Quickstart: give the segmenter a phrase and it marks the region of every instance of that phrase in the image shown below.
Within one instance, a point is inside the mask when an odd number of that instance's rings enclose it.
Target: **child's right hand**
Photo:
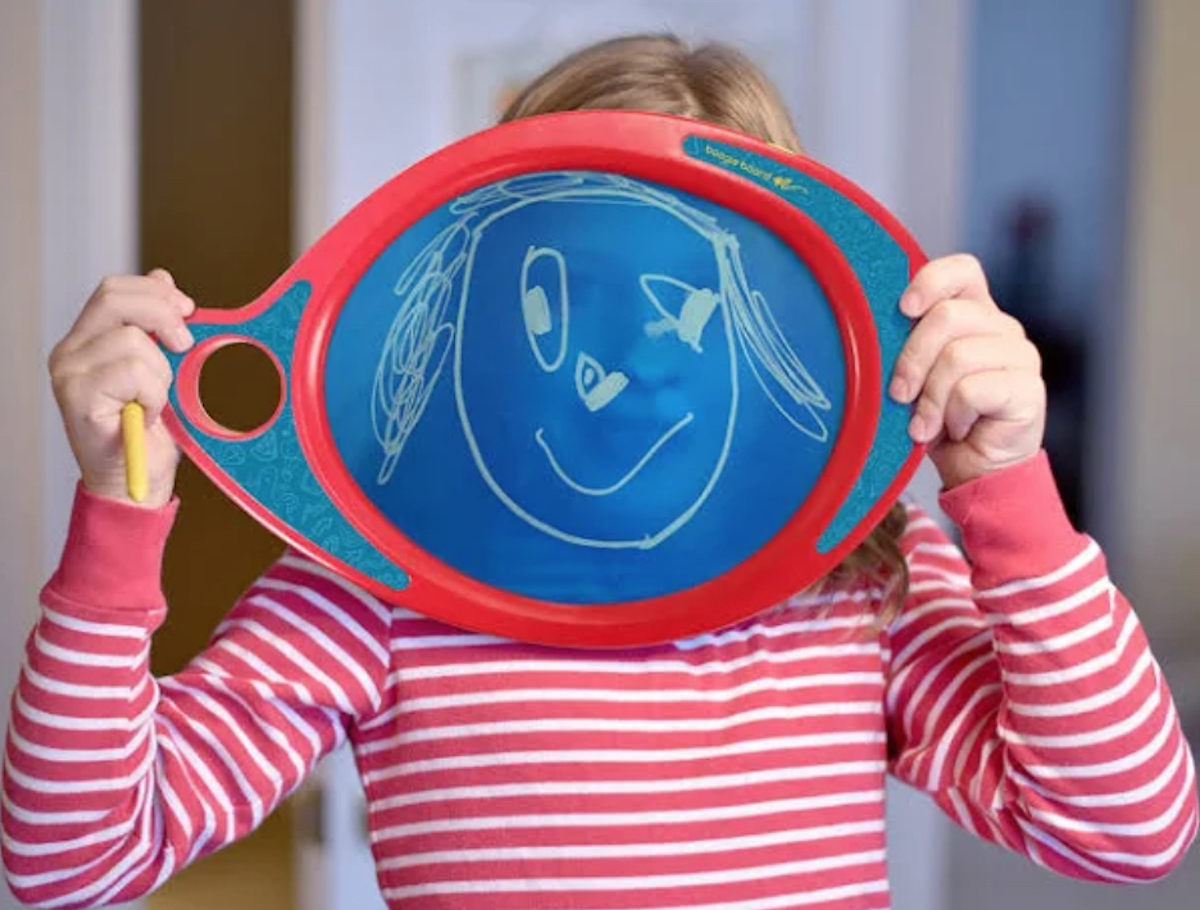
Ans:
[[[128,402],[137,401],[144,407],[146,418],[146,450],[149,490],[143,506],[156,508],[171,500],[179,452],[159,417],[166,402],[172,375],[170,365],[151,335],[173,352],[182,352],[192,347],[193,339],[183,320],[196,309],[192,300],[176,288],[172,277],[162,269],[145,276],[117,276],[104,279],[92,295],[73,327],[51,353],[49,366],[54,392],[85,487],[94,495],[128,501],[120,412]]]

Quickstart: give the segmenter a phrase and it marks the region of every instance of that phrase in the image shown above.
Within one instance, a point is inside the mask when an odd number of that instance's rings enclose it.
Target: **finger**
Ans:
[[[96,338],[72,353],[63,361],[62,368],[63,373],[92,373],[109,363],[133,358],[144,360],[157,376],[169,385],[172,380],[173,373],[170,363],[156,343],[142,330],[134,326],[122,326]]]
[[[966,337],[1002,334],[1012,334],[1014,320],[1001,314],[992,304],[975,300],[959,299],[942,301],[918,322],[906,342],[897,360],[889,392],[895,400],[905,404],[916,400],[921,393],[929,373],[944,347],[952,341]]]
[[[105,293],[163,293],[165,289],[174,292],[180,305],[191,302],[191,298],[184,292],[179,289],[170,273],[163,269],[154,269],[145,275],[117,275],[105,277],[93,292],[89,301]]]
[[[194,299],[179,288],[170,272],[164,269],[158,268],[152,270],[147,277],[153,277],[167,285],[174,291],[173,298],[174,302],[182,308],[185,318],[189,317],[194,314],[196,307]]]
[[[115,419],[128,402],[138,402],[144,408],[148,425],[157,420],[168,399],[169,381],[162,378],[147,361],[139,357],[131,357],[107,362],[90,372],[72,375],[61,387],[60,398],[64,413],[77,420],[100,422]]]
[[[172,296],[173,301],[181,307],[184,317],[190,317],[195,312],[196,306],[194,300],[187,294],[179,290],[172,275],[165,269],[157,268],[150,271],[146,276],[161,282],[177,293]]]
[[[1036,418],[1045,398],[1044,384],[1038,374],[1001,369],[971,374],[954,387],[945,410],[944,424],[947,437],[956,442],[966,439],[981,418],[1001,424],[1010,424],[1016,433]],[[1002,438],[998,444],[1005,444]]]
[[[95,338],[121,326],[134,326],[147,333],[155,335],[171,350],[182,352],[194,343],[184,320],[185,309],[176,296],[178,292],[166,287],[161,280],[144,278],[136,289],[102,285],[84,309],[63,345],[67,350],[86,344]]]
[[[942,301],[959,297],[991,302],[987,279],[981,264],[976,257],[966,254],[959,254],[932,260],[920,269],[901,298],[900,309],[906,315],[912,318],[918,318]]]
[[[138,402],[144,409],[147,426],[156,422],[168,400],[170,378],[165,379],[142,358],[131,358],[116,362],[98,374],[97,380],[101,387],[111,387],[120,408],[130,402]]]
[[[944,414],[954,389],[971,374],[999,370],[1040,374],[1040,356],[1035,346],[1026,340],[1000,335],[977,335],[952,340],[943,348],[925,382],[917,407],[925,423],[942,427]]]
[[[172,289],[176,289],[176,284],[172,275],[166,269],[156,268],[149,271],[146,277],[156,280],[166,285]]]

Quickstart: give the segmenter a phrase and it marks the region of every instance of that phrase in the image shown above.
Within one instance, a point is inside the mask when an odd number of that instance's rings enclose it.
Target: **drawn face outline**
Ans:
[[[519,199],[494,211],[474,225],[464,270],[455,335],[453,371],[455,399],[467,447],[486,485],[511,512],[526,523],[548,535],[579,546],[608,549],[652,549],[686,525],[707,500],[724,470],[732,444],[737,415],[739,394],[737,341],[729,307],[712,291],[711,310],[720,309],[728,355],[730,387],[730,404],[719,454],[699,495],[686,509],[661,528],[636,537],[601,540],[567,532],[530,513],[505,490],[488,467],[473,428],[463,389],[463,343],[476,252],[486,230],[499,219],[527,205],[546,201],[545,196],[531,199]],[[712,246],[724,287],[729,266],[723,244],[734,242],[722,232],[709,230],[650,195],[616,186],[583,189],[567,184],[561,192],[570,201],[592,201],[650,206],[673,216]],[[587,487],[574,481],[558,462],[542,434],[534,436],[558,479],[576,492],[592,496],[608,495],[631,481],[651,459],[695,418],[690,414],[667,430],[617,483],[603,488]],[[646,327],[649,332],[654,325],[661,334],[673,330],[683,341],[697,347],[700,338],[689,339],[682,312],[677,318],[667,311],[653,292],[646,289],[644,279],[643,288],[663,319]],[[559,345],[551,345],[551,358],[530,338],[539,367],[559,367],[564,364],[569,346],[565,331]],[[577,361],[577,387],[584,384],[582,375],[590,365],[585,361]],[[687,285],[669,276],[648,276],[678,287]],[[522,297],[523,319],[531,318],[527,308],[541,306]],[[523,272],[527,273],[531,263],[528,253]],[[555,263],[565,270],[565,260]]]
[[[559,373],[570,351],[570,298],[567,261],[563,254],[555,248],[530,246],[522,264],[519,298],[526,337],[539,368],[546,374]],[[646,324],[645,331],[652,339],[672,334],[698,356],[702,353],[700,340],[719,303],[718,295],[709,289],[697,289],[678,279],[663,275],[643,275],[639,281],[640,287],[661,318]],[[556,477],[575,492],[591,496],[609,496],[629,484],[669,441],[694,421],[695,415],[690,411],[661,433],[617,480],[606,486],[588,486],[577,480],[561,462],[547,438],[544,426],[535,430],[534,437]],[[587,413],[597,414],[617,399],[629,386],[629,377],[621,370],[609,370],[587,351],[579,350],[573,375],[575,391]],[[544,258],[553,263],[554,287],[548,295],[544,282],[530,282],[531,267]],[[686,294],[677,316],[669,312],[655,291],[655,283]],[[554,356],[549,360],[544,349],[547,345]],[[551,296],[559,305],[551,307]]]

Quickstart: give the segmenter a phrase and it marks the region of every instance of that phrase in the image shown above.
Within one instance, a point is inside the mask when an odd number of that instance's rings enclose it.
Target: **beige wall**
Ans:
[[[1200,171],[1200,7],[1195,0],[1154,0],[1144,3],[1143,35],[1138,50],[1139,85],[1136,96],[1129,274],[1126,321],[1129,345],[1125,367],[1124,442],[1119,454],[1130,590],[1136,595],[1138,608],[1165,650],[1175,644],[1194,654],[1200,647],[1200,447],[1200,392],[1196,380],[1200,357]]]
[[[31,596],[39,579],[38,531],[40,474],[38,460],[40,425],[38,408],[42,387],[40,262],[41,134],[39,65],[40,21],[38,5],[25,2],[0,4],[0,240],[0,390],[0,418],[3,465],[0,486],[0,587],[5,599]]]
[[[0,3],[0,320],[4,326],[0,331],[0,441],[0,621],[5,629],[27,628],[32,619],[40,570],[40,445],[41,319],[39,269],[40,215],[39,14],[33,2]],[[0,634],[0,690],[7,694],[15,681],[23,635]],[[0,885],[0,909],[18,906],[6,887]],[[0,722],[7,718],[8,694],[0,702]]]
[[[40,222],[40,19],[38,5],[20,0],[0,4],[0,326],[0,466],[0,621],[7,634],[0,635],[0,689],[7,694],[15,680],[23,636],[7,633],[10,629],[28,626],[32,619],[41,570],[39,553],[41,524],[40,411],[43,377],[41,347]],[[0,721],[6,715],[8,698],[0,701]],[[10,898],[0,887],[0,908]]]

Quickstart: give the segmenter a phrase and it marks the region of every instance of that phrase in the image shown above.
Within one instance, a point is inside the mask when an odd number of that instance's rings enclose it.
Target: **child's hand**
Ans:
[[[120,412],[132,400],[144,405],[146,417],[146,451],[150,493],[142,504],[152,508],[168,502],[172,494],[179,452],[159,418],[172,379],[171,366],[150,335],[155,334],[170,350],[183,352],[194,343],[183,319],[194,311],[194,302],[178,290],[169,274],[159,269],[146,276],[107,277],[92,295],[72,329],[51,354],[49,364],[54,392],[85,487],[98,496],[128,500]]]
[[[929,453],[947,489],[1030,458],[1042,448],[1047,401],[1039,354],[1018,321],[1000,311],[990,295],[982,266],[973,256],[957,255],[932,261],[920,270],[899,303],[904,314],[919,320],[899,358],[890,390],[893,398],[903,403],[917,402],[909,432],[916,441],[929,443]]]

